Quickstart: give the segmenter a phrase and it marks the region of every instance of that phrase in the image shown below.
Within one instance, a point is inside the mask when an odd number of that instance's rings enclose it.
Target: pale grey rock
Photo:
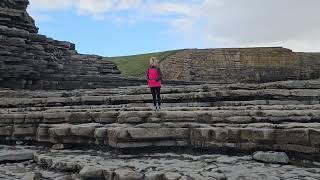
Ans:
[[[42,180],[43,178],[41,173],[39,172],[34,172],[36,173],[32,172],[28,172],[28,173],[24,175],[21,179],[22,180]]]
[[[162,180],[164,175],[164,173],[155,171],[150,172],[146,173],[145,174],[145,178],[144,176],[145,180]]]
[[[83,179],[103,179],[104,177],[103,171],[104,171],[103,167],[99,166],[85,166],[84,169],[83,167],[79,173],[80,177]]]
[[[71,125],[69,124],[60,124],[55,127],[49,129],[49,132],[50,136],[56,137],[59,136],[57,137],[62,136],[66,136],[70,135],[70,129]]]
[[[65,149],[65,148],[64,144],[54,144],[54,146],[53,144],[51,148],[56,150],[60,150]]]
[[[164,174],[163,179],[166,180],[177,180],[181,178],[181,174],[179,173],[171,172],[167,172],[165,173]]]
[[[144,177],[143,174],[142,174],[131,169],[125,168],[120,168],[122,169],[118,169],[114,171],[115,173],[114,180],[143,180]]]
[[[282,152],[267,152],[257,151],[259,152],[255,152],[252,156],[255,160],[267,163],[273,163],[288,164],[289,162],[289,158],[286,153]]]
[[[95,123],[89,123],[87,124],[83,124],[71,126],[71,127],[70,131],[72,135],[78,136],[89,137],[94,137],[94,133],[95,129],[102,126],[101,124]]]
[[[21,150],[17,151],[0,151],[0,162],[16,162],[32,160],[34,156],[35,151],[25,150]]]

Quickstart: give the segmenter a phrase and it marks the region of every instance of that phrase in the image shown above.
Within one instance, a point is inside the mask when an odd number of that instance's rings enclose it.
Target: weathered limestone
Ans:
[[[109,152],[86,150],[50,150],[44,147],[26,146],[0,146],[0,154],[4,151],[10,150],[11,152],[22,151],[36,150],[33,160],[26,161],[19,163],[0,163],[0,179],[15,179],[32,178],[61,180],[72,179],[102,179],[111,180],[116,178],[125,179],[154,180],[164,180],[178,178],[181,180],[214,180],[237,179],[245,177],[248,179],[320,179],[320,169],[314,161],[314,167],[302,167],[298,165],[266,164],[261,162],[257,162],[250,156],[235,156],[214,154],[210,155],[197,154],[199,155],[175,153],[130,154],[125,155]]]
[[[218,49],[192,49],[179,51],[175,54],[170,56],[165,60],[161,62],[161,68],[166,80],[172,80],[207,81],[222,82],[266,82],[284,80],[314,79],[320,77],[319,64],[320,66],[320,53],[300,53],[292,52],[291,50],[279,47],[271,47],[269,48],[240,48]]]
[[[319,160],[320,154],[320,112],[319,95],[320,81],[315,80],[307,81],[287,81],[258,84],[214,84],[179,86],[164,86],[162,93],[163,107],[161,111],[153,111],[151,107],[151,96],[145,86],[111,89],[106,89],[62,91],[30,91],[24,90],[18,91],[4,90],[0,91],[5,97],[1,98],[0,113],[0,139],[7,142],[14,141],[48,143],[52,145],[59,144],[63,147],[67,147],[75,145],[108,147],[116,149],[157,148],[171,147],[175,148],[184,147],[196,149],[226,150],[230,149],[245,152],[252,152],[258,150],[285,151],[312,156],[315,160]]]
[[[74,167],[73,172],[79,172],[80,178],[85,179],[118,179],[157,180],[169,180],[174,179],[181,180],[214,180],[237,179],[245,177],[248,179],[288,179],[292,178],[299,179],[318,179],[320,169],[316,167],[310,168],[297,167],[292,165],[270,164],[266,165],[265,163],[257,162],[250,156],[205,155],[196,155],[172,153],[165,153],[130,155],[115,155],[108,152],[95,152],[92,154],[87,151],[72,150],[68,151],[64,151],[46,152],[41,152],[35,155],[35,159],[36,163],[50,169],[58,170],[63,172],[70,170],[70,167]]]
[[[33,160],[34,154],[36,152],[28,150],[30,151],[19,151],[9,152],[11,151],[4,152],[0,152],[0,163],[7,162],[20,162],[24,161]]]
[[[260,152],[255,152],[252,156],[255,160],[268,163],[273,163],[288,164],[289,160],[288,156],[283,152],[264,152],[258,151]]]

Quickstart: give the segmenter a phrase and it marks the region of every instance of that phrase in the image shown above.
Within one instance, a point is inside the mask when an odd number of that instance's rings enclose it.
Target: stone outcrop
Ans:
[[[4,0],[0,2],[0,86],[5,87],[19,89],[23,88],[32,89],[67,89],[86,88],[109,87],[115,87],[119,86],[140,84],[142,81],[131,79],[123,79],[115,64],[102,57],[93,55],[82,55],[77,53],[74,44],[69,42],[54,40],[43,35],[37,34],[37,29],[32,18],[27,14],[26,9],[28,4],[28,0]]]
[[[33,160],[34,154],[36,152],[32,151],[14,151],[16,152],[5,151],[0,153],[0,163],[7,162],[18,162],[30,160]]]
[[[252,156],[255,160],[268,163],[272,163],[287,164],[289,163],[289,159],[286,153],[282,152],[264,152],[258,151],[260,152],[255,152]]]
[[[79,179],[88,180],[92,179],[121,180],[173,180],[219,180],[242,179],[277,179],[320,179],[320,167],[302,167],[294,165],[267,164],[254,161],[251,156],[242,155],[238,156],[211,154],[196,154],[196,155],[180,153],[161,153],[127,154],[123,155],[107,151],[94,151],[85,149],[61,150],[52,150],[41,147],[27,146],[23,147],[19,146],[0,146],[0,154],[5,150],[9,150],[14,153],[17,151],[29,151],[29,149],[36,150],[33,160],[20,163],[9,164],[0,162],[0,179],[20,180],[25,178],[26,180],[35,179],[43,180],[44,179],[64,180]]]
[[[163,109],[155,112],[151,108],[151,96],[147,87],[143,86],[112,89],[77,90],[69,91],[22,91],[2,90],[0,94],[4,97],[0,99],[0,136],[2,141],[9,141],[37,142],[54,144],[79,145],[85,144],[116,149],[179,147],[188,147],[193,149],[232,150],[247,152],[252,152],[256,150],[266,150],[292,152],[320,161],[320,153],[320,107],[319,103],[320,89],[320,80],[310,80],[308,81],[288,81],[259,84],[215,84],[180,86],[167,86],[162,89]]]
[[[291,50],[279,47],[265,48],[237,48],[215,49],[192,49],[179,51],[175,54],[170,56],[165,60],[161,62],[161,68],[165,79],[170,80],[205,81],[224,82],[267,82],[285,80],[316,79],[320,77],[320,53],[300,53],[292,52]]]
[[[35,23],[33,19],[29,15],[26,11],[26,9],[29,3],[28,0],[1,0],[0,5],[0,25],[6,26],[10,28],[14,28],[18,29],[25,30],[31,33],[37,33],[38,29],[35,25]]]

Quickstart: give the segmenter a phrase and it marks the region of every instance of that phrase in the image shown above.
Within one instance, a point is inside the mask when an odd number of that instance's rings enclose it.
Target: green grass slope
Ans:
[[[127,77],[144,77],[146,73],[146,69],[147,70],[150,57],[155,57],[160,60],[158,61],[160,62],[165,59],[169,56],[174,54],[179,50],[174,50],[170,51],[160,52],[155,53],[141,54],[137,55],[125,56],[113,57],[107,58],[116,64],[123,75]]]

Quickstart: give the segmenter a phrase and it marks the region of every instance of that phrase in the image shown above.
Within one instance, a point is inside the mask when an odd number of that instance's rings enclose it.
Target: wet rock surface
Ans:
[[[290,165],[272,164],[257,162],[250,156],[241,156],[219,155],[214,153],[193,155],[182,153],[168,153],[120,154],[109,151],[81,150],[61,150],[45,149],[41,147],[26,147],[22,148],[21,146],[11,147],[6,147],[13,150],[30,149],[35,150],[36,154],[33,161],[27,161],[23,163],[0,164],[0,179],[18,179],[28,176],[41,176],[45,179],[111,179],[115,180],[134,179],[140,180],[149,179],[169,180],[170,179],[192,179],[196,180],[201,179],[206,180],[211,179],[215,180],[220,179],[236,180],[241,179],[249,180],[254,179],[286,179],[299,180],[320,179],[320,168],[316,167],[307,167],[295,165]]]

